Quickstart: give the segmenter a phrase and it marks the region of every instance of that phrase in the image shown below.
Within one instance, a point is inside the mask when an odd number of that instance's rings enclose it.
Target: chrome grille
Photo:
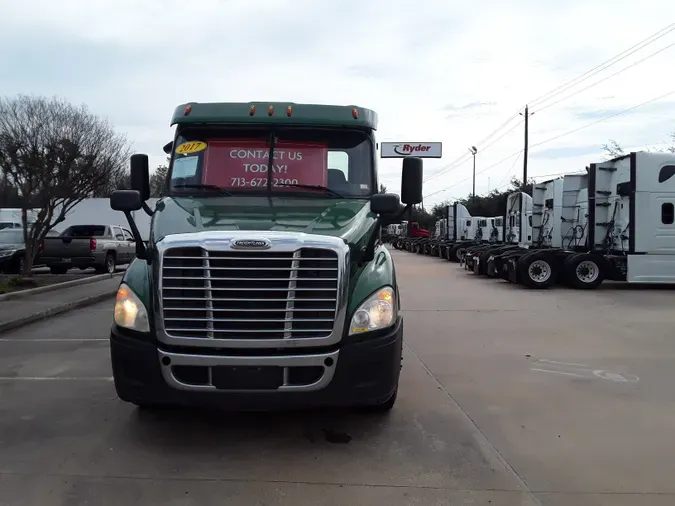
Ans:
[[[233,339],[295,339],[328,337],[333,330],[336,316],[338,292],[338,257],[335,251],[326,249],[302,248],[292,252],[268,251],[264,252],[212,251],[199,247],[178,247],[167,249],[164,253],[162,263],[162,312],[165,333],[171,337]]]

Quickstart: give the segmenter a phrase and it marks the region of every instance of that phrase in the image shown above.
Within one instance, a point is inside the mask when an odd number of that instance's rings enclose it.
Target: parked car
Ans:
[[[23,228],[7,228],[0,231],[0,272],[15,274],[21,273],[23,271],[25,251],[25,246],[23,232]],[[49,231],[46,237],[54,237],[60,235],[54,231]],[[39,266],[42,262],[37,258],[34,266]]]
[[[113,273],[117,265],[130,263],[135,255],[135,243],[131,232],[126,228],[116,225],[75,225],[67,228],[57,237],[45,238],[44,245],[41,256],[43,263],[49,267],[52,273],[57,274],[65,273],[69,269],[75,267],[82,269],[93,267],[98,272],[103,272]]]

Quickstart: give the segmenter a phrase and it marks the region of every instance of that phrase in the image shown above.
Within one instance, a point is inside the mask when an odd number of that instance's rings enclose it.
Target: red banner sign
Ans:
[[[203,183],[215,185],[224,188],[245,188],[266,187],[269,167],[269,147],[265,142],[258,140],[213,140],[208,142],[204,159],[203,174]],[[274,148],[272,168],[272,187],[292,184],[327,186],[327,145],[319,143],[278,141]]]

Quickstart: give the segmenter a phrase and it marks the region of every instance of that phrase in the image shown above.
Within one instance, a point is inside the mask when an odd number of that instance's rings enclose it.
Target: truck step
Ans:
[[[617,170],[617,168],[615,167],[603,167],[601,166],[597,168],[600,170],[605,170],[603,171],[613,172]]]
[[[543,215],[543,212],[533,212],[532,215]]]
[[[535,189],[540,190],[545,190],[548,188],[545,186],[538,186],[536,187],[535,188]]]
[[[610,191],[601,190],[597,190],[596,193],[600,195],[603,195],[608,196],[612,194],[612,192]]]
[[[596,206],[599,207],[607,207],[611,206],[611,203],[607,202],[596,202]]]

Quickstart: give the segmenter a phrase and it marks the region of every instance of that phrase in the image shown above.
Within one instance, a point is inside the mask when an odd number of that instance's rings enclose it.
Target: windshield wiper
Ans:
[[[276,186],[292,187],[312,189],[323,191],[335,197],[340,198],[345,198],[344,196],[334,190],[324,186],[318,185],[291,184],[277,184]]]
[[[216,185],[206,184],[180,184],[176,185],[173,185],[172,188],[190,189],[194,189],[211,190],[216,191],[223,195],[232,196],[230,192]]]

